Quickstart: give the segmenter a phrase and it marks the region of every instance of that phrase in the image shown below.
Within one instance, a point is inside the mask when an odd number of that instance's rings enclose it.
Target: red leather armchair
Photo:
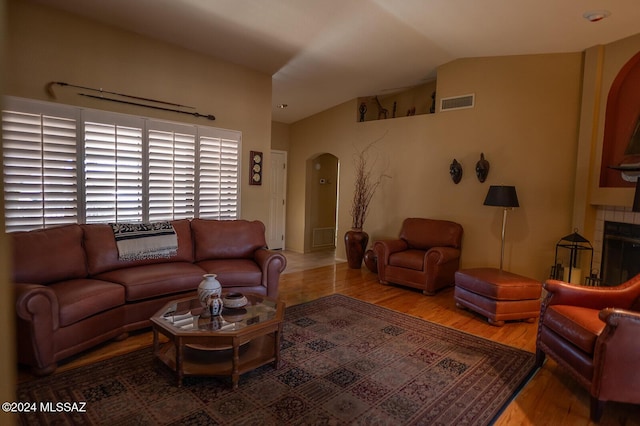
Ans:
[[[542,304],[537,339],[537,364],[541,367],[547,354],[589,391],[591,399],[590,415],[592,420],[597,422],[601,416],[606,400],[627,403],[640,403],[640,274],[628,281],[615,287],[583,287],[549,279],[543,286],[548,292]]]
[[[406,218],[403,223],[398,239],[376,241],[373,248],[376,255],[379,280],[382,284],[395,283],[421,289],[425,295],[433,295],[440,289],[454,284],[454,274],[459,268],[463,230],[461,225],[452,221],[418,218]]]

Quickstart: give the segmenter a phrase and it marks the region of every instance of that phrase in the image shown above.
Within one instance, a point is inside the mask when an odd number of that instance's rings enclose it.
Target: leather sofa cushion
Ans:
[[[419,271],[424,271],[424,260],[426,252],[423,250],[409,249],[407,250],[391,254],[389,258],[388,264],[391,266],[395,266]]]
[[[597,337],[600,335],[605,327],[605,323],[598,318],[599,310],[575,306],[563,305],[552,305],[547,308],[543,320],[544,326],[550,329],[583,351],[588,354],[593,354]]]
[[[249,259],[253,257],[256,250],[266,247],[265,232],[265,227],[262,222],[241,220],[233,221],[226,221],[199,219],[192,219],[191,226],[195,248],[195,262],[210,259]]]
[[[460,248],[463,231],[462,226],[457,223],[451,221],[420,218],[408,218],[403,221],[403,226],[399,237],[407,242],[410,247],[423,250],[427,250],[432,247],[449,247]]]
[[[163,258],[123,261],[119,260],[119,255],[112,227],[107,224],[94,224],[82,225],[84,230],[85,246],[87,256],[88,270],[91,276],[108,271],[135,266],[172,262],[193,262],[193,245],[189,220],[184,219],[171,222],[175,230],[178,241],[178,250],[176,255],[169,258]]]
[[[137,301],[160,296],[192,290],[196,290],[206,271],[196,265],[184,262],[169,262],[159,264],[139,266],[105,272],[96,276],[95,278],[120,284],[125,288],[125,298],[127,302]]]
[[[59,311],[59,323],[62,328],[99,313],[125,304],[124,287],[118,284],[92,279],[77,279],[72,280],[62,281],[49,286],[55,293],[58,299]]]
[[[196,264],[208,272],[206,273],[213,273],[217,275],[217,279],[223,287],[240,287],[257,286],[262,284],[262,271],[254,261],[245,259],[227,259],[223,260],[208,260],[199,262]]]
[[[86,259],[82,244],[83,230],[79,225],[67,225],[53,228],[23,232],[17,232],[9,233],[13,250],[13,282],[23,283],[47,284],[62,280],[82,278],[87,277]]]

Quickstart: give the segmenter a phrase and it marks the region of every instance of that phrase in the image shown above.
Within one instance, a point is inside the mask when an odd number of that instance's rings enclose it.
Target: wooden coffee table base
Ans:
[[[175,373],[178,387],[182,385],[183,377],[188,376],[228,376],[232,378],[233,389],[237,389],[240,375],[270,363],[274,363],[274,368],[278,368],[280,363],[280,326],[276,331],[268,334],[259,336],[251,340],[241,342],[239,339],[229,338],[236,341],[226,345],[218,340],[215,347],[203,345],[202,338],[177,337],[164,344],[159,343],[158,330],[154,329],[154,354],[157,359],[167,366]],[[224,338],[216,338],[221,341]]]
[[[198,298],[190,297],[169,302],[150,318],[153,332],[153,349],[155,358],[170,368],[176,375],[177,385],[181,387],[184,376],[230,376],[235,390],[238,386],[240,375],[272,362],[277,369],[280,363],[280,346],[283,327],[285,306],[283,302],[260,295],[246,293],[247,303],[240,309],[224,309],[221,316],[212,317],[203,313],[203,308]],[[167,337],[161,343],[160,335]]]

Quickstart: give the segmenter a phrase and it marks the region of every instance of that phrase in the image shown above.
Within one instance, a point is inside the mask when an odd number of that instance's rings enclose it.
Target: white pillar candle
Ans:
[[[569,281],[569,267],[565,267],[564,270],[563,277],[563,281],[572,283],[573,284],[581,284],[582,273],[580,268],[572,268],[571,271],[571,278]]]

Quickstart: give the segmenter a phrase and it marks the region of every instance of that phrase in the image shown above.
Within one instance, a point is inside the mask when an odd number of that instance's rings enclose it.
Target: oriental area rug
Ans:
[[[406,425],[486,425],[491,423],[535,370],[534,354],[341,295],[332,295],[286,309],[280,369],[270,364],[241,376],[239,388],[234,391],[229,378],[186,377],[181,388],[175,387],[175,379],[169,369],[153,360],[151,347],[88,366],[19,384],[17,401],[63,403],[86,402],[86,412],[33,413],[21,415],[20,424],[88,425],[92,424],[115,425]]]

